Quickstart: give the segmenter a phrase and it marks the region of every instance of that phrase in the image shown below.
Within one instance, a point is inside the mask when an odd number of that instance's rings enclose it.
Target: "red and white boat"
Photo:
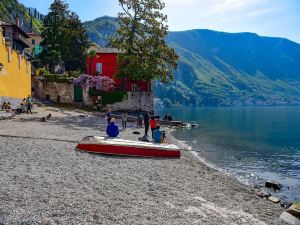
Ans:
[[[157,157],[176,158],[180,158],[181,154],[180,150],[176,145],[170,144],[159,144],[148,142],[133,141],[120,139],[116,138],[99,137],[95,136],[85,137],[77,146],[76,149],[82,151],[93,153],[105,154],[112,155],[133,156],[138,157]]]

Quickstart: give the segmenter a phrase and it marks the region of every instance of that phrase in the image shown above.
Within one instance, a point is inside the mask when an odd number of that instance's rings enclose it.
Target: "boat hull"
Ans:
[[[138,142],[136,141],[130,141],[118,139],[108,139],[100,137],[89,137],[80,142],[77,146],[77,150],[93,153],[113,155],[131,156],[138,157],[149,157],[172,158],[180,158],[181,153],[177,146],[172,145],[168,145]]]

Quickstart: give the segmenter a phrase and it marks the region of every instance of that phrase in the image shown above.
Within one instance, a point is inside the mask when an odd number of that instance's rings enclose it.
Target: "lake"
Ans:
[[[179,120],[192,122],[200,124],[197,128],[191,129],[178,129],[172,134],[178,139],[185,142],[198,152],[198,156],[210,164],[224,171],[234,175],[240,180],[251,185],[255,184],[260,185],[264,185],[265,180],[272,180],[280,182],[283,186],[282,190],[277,193],[272,193],[287,201],[300,201],[300,107],[243,107],[221,108],[183,108],[177,108],[157,110],[157,114],[163,117],[166,112],[170,113],[175,120]]]

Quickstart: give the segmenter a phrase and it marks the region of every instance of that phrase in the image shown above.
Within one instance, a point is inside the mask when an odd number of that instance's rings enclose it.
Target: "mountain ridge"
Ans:
[[[154,84],[154,92],[157,98],[169,105],[181,104],[188,105],[206,105],[219,106],[242,105],[265,105],[300,104],[300,45],[286,38],[261,36],[252,32],[231,33],[206,29],[193,29],[185,31],[169,31],[167,38],[168,44],[176,50],[180,57],[178,69],[174,71],[175,81],[167,85],[156,82]],[[118,26],[117,18],[105,16],[97,18],[95,24],[92,20],[88,22],[87,30],[91,40],[104,46],[108,45],[108,37],[114,34]]]

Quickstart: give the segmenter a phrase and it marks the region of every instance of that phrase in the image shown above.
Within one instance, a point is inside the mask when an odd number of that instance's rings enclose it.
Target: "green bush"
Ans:
[[[71,77],[78,77],[82,74],[80,70],[76,70],[78,71],[69,71],[67,72],[70,78]]]
[[[101,96],[102,102],[103,105],[112,104],[117,102],[121,102],[126,99],[127,99],[128,95],[126,91],[120,91],[108,92],[98,91],[94,89],[90,89],[89,92],[90,96],[92,97],[97,96]]]
[[[45,80],[45,81],[49,82],[64,83],[71,83],[71,81],[72,79],[67,76],[69,75],[55,74],[46,74],[48,75],[43,75],[43,76]]]
[[[40,75],[46,75],[50,73],[48,70],[44,68],[40,68]]]

